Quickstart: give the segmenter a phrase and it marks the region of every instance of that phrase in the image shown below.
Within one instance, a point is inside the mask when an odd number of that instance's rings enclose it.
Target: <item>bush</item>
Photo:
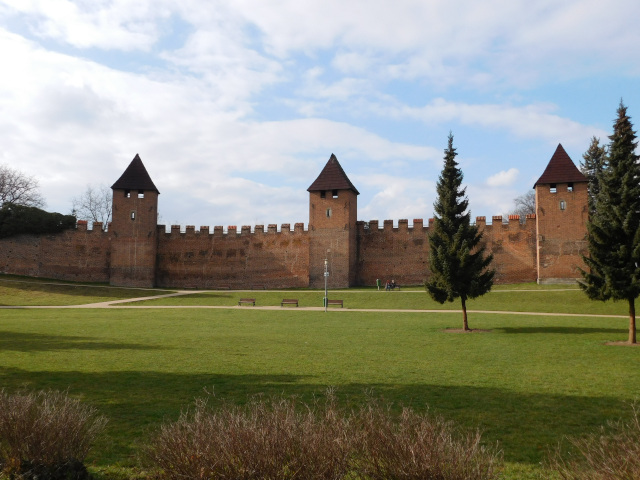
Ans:
[[[348,414],[337,408],[333,396],[329,394],[326,402],[308,407],[292,399],[253,400],[246,408],[225,406],[217,411],[212,410],[200,399],[192,412],[183,413],[177,422],[163,425],[144,454],[148,462],[160,469],[155,477],[164,480],[193,479],[346,479],[411,479],[468,480],[496,478],[493,472],[500,456],[481,446],[479,433],[466,436],[453,433],[451,424],[405,410],[397,422],[387,410],[372,404],[355,413]]]
[[[146,452],[145,457],[162,470],[156,478],[167,479],[311,479],[341,479],[348,472],[350,452],[347,421],[337,411],[331,398],[321,406],[315,405],[311,408],[300,405],[295,399],[274,399],[267,401],[258,399],[252,401],[244,408],[226,406],[216,411],[209,409],[204,400],[197,401],[193,413],[187,412],[182,414],[177,422],[164,425]]]
[[[596,433],[582,438],[573,438],[568,440],[574,451],[566,451],[560,445],[552,455],[549,464],[550,468],[564,480],[624,480],[640,478],[640,415],[638,407],[634,407],[631,420],[627,422],[611,422]]]
[[[0,465],[2,472],[10,478],[36,479],[79,479],[90,478],[83,464],[92,443],[107,421],[102,417],[98,417],[94,408],[81,404],[78,400],[70,398],[66,393],[47,391],[32,393],[9,394],[3,388],[0,392]]]
[[[501,463],[501,454],[495,449],[483,446],[481,442],[481,435],[479,431],[469,433],[461,431],[452,424],[438,417],[421,414],[405,408],[398,419],[393,418],[388,409],[371,402],[361,409],[357,417],[357,427],[359,434],[359,455],[358,468],[360,476],[371,480],[419,480],[485,480],[498,478],[497,468]]]
[[[74,228],[76,224],[76,218],[72,215],[63,215],[59,213],[50,213],[35,207],[31,207],[9,203],[4,203],[0,209],[0,238],[21,234],[46,234],[57,233],[69,229]]]

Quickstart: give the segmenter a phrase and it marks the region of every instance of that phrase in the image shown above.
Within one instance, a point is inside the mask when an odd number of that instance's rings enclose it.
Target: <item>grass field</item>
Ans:
[[[420,410],[429,409],[466,426],[482,428],[486,442],[500,442],[511,478],[536,478],[546,451],[566,435],[580,435],[612,419],[630,417],[632,402],[640,395],[640,348],[607,346],[604,342],[626,340],[627,318],[589,318],[587,314],[625,314],[624,304],[589,302],[582,292],[533,286],[500,289],[472,303],[469,308],[478,310],[580,313],[584,316],[516,315],[501,313],[471,313],[470,326],[490,332],[456,335],[445,330],[460,327],[460,313],[313,311],[292,308],[263,310],[246,307],[229,309],[155,308],[0,310],[0,384],[10,389],[68,389],[70,393],[97,407],[109,420],[108,430],[90,457],[94,470],[104,476],[133,476],[137,447],[163,419],[172,420],[197,397],[213,392],[210,402],[244,402],[254,394],[295,394],[307,399],[322,394],[327,386],[335,386],[344,406],[357,405],[369,394]],[[344,299],[348,308],[442,309],[420,291],[380,292],[372,290],[343,290],[331,297]],[[258,304],[277,305],[283,297],[299,297],[302,304],[321,305],[322,291],[287,292],[214,292],[144,302],[183,305],[235,305],[240,296],[258,297]],[[51,305],[63,305],[67,296],[73,304],[92,303],[108,294],[80,296],[76,287],[57,287],[49,299]],[[7,295],[29,301],[34,289],[1,283],[0,304]],[[128,293],[114,293],[112,297],[127,298],[150,291]],[[455,303],[443,307],[459,308]]]

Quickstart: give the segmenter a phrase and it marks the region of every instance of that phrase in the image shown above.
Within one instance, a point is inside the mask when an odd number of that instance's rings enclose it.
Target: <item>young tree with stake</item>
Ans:
[[[488,268],[494,256],[485,254],[485,247],[480,245],[482,235],[477,226],[471,224],[468,208],[468,200],[465,195],[466,189],[461,187],[463,175],[455,159],[457,154],[453,144],[453,136],[450,132],[448,139],[448,147],[445,151],[444,166],[437,184],[438,197],[434,205],[435,215],[433,226],[429,238],[429,262],[432,275],[425,285],[431,297],[440,303],[460,298],[463,315],[463,330],[469,331],[466,306],[467,299],[473,299],[490,291],[495,271]]]

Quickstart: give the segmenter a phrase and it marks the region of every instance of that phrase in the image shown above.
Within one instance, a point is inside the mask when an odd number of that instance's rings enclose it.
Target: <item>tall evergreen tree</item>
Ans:
[[[581,271],[584,279],[580,286],[590,298],[605,301],[609,299],[627,301],[629,306],[629,343],[636,343],[635,300],[640,294],[640,168],[635,150],[637,145],[636,136],[625,105],[621,102],[617,112],[618,116],[615,122],[608,149],[607,166],[598,176],[599,191],[595,200],[598,212],[587,221],[589,256],[583,257],[588,269]]]
[[[592,216],[596,211],[595,200],[599,192],[599,177],[606,166],[606,148],[600,145],[600,139],[594,136],[588,149],[583,155],[583,162],[581,162],[581,172],[588,178],[588,200],[589,212]]]
[[[464,331],[469,331],[466,306],[467,299],[473,299],[490,291],[495,271],[488,268],[493,258],[492,254],[485,257],[485,248],[479,244],[482,236],[477,226],[471,224],[468,208],[468,200],[465,195],[466,189],[461,187],[463,175],[455,159],[457,155],[456,150],[453,146],[453,136],[450,132],[448,139],[448,147],[445,151],[444,166],[437,184],[438,198],[434,205],[435,215],[432,231],[429,237],[429,262],[432,275],[425,285],[431,297],[440,303],[451,302],[457,298],[461,299]]]

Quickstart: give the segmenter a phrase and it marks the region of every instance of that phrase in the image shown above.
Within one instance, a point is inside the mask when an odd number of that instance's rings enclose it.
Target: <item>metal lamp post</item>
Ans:
[[[329,275],[328,268],[328,260],[329,259],[325,258],[324,263],[324,279],[325,289],[324,302],[325,312],[327,312],[328,301],[327,284],[328,279]]]

